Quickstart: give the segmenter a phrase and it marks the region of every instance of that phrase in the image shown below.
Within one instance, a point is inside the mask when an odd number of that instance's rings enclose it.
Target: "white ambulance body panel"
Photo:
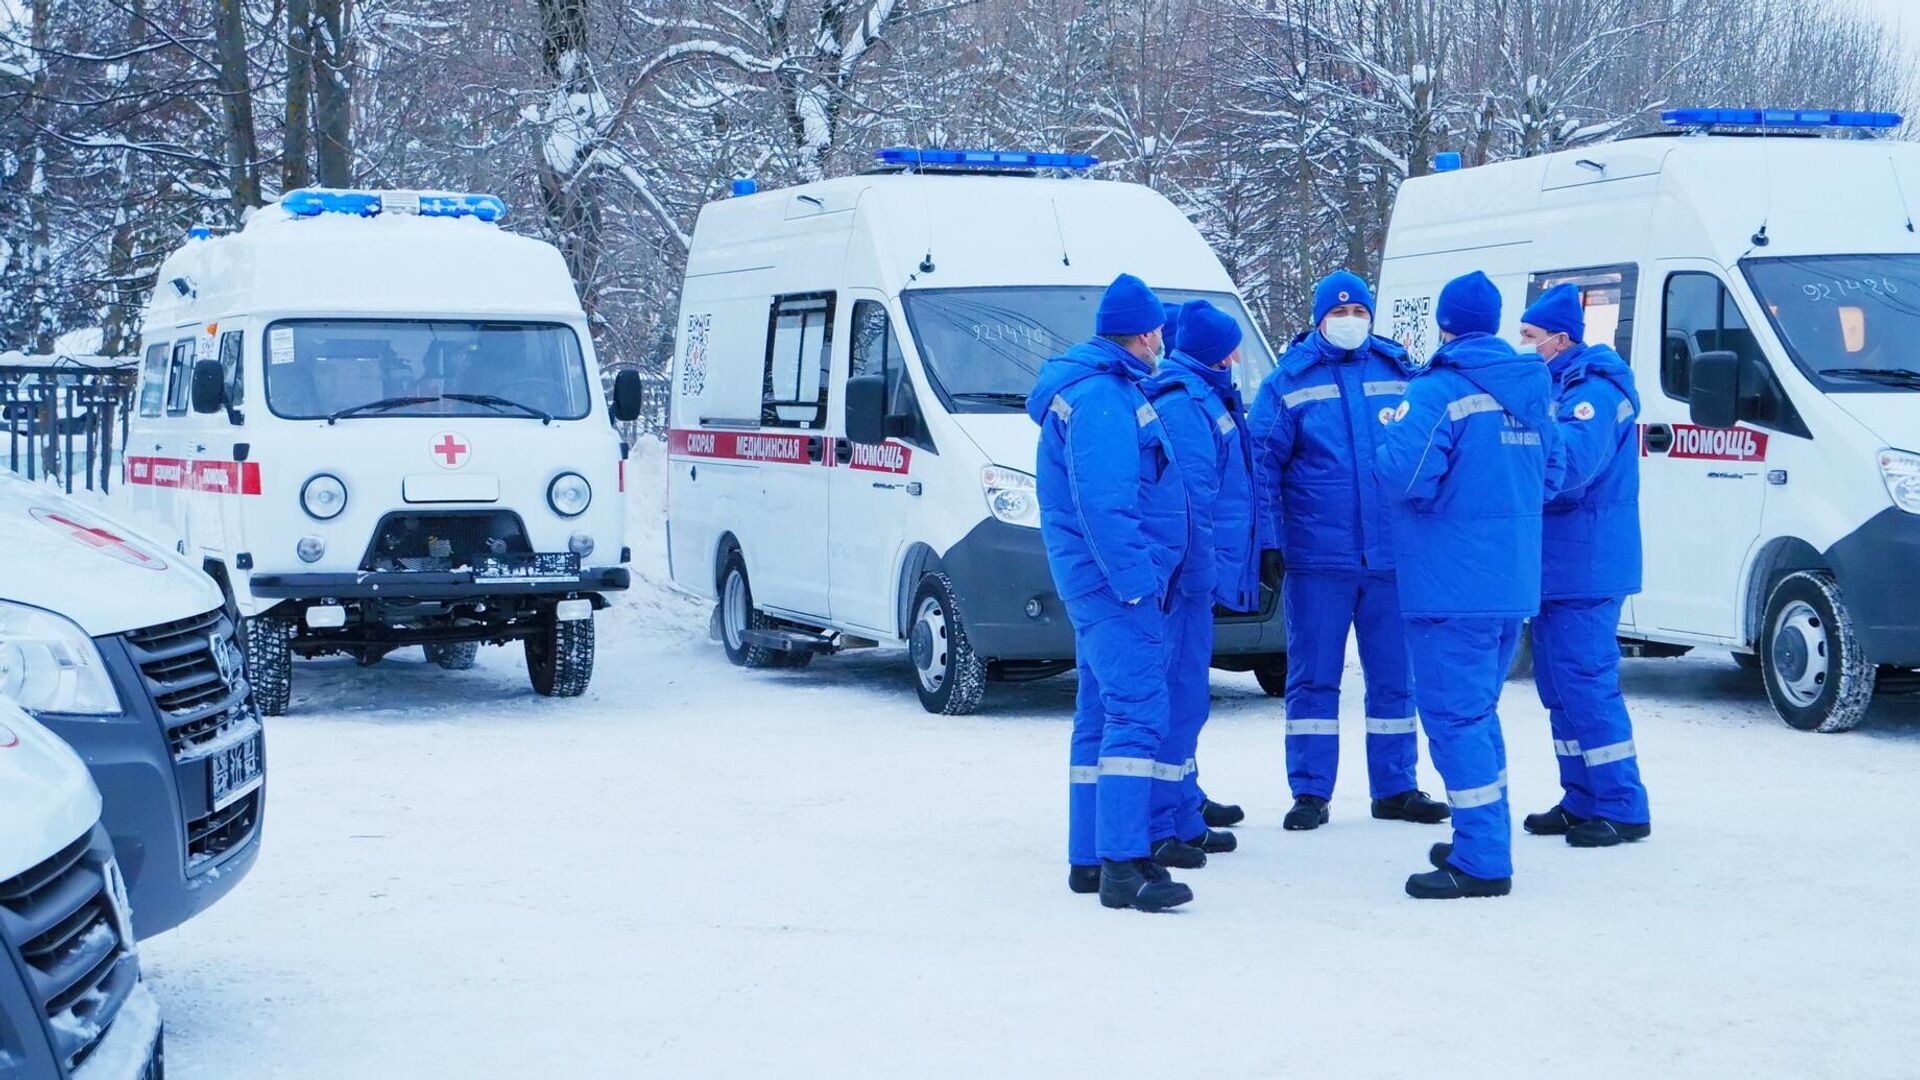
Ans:
[[[1408,180],[1401,188],[1387,241],[1380,296],[1388,332],[1423,360],[1437,344],[1431,304],[1445,280],[1479,268],[1495,280],[1504,295],[1502,336],[1517,341],[1520,313],[1544,286],[1572,279],[1587,289],[1588,341],[1613,344],[1633,365],[1641,401],[1644,591],[1626,607],[1620,632],[1625,639],[1767,654],[1777,640],[1764,623],[1771,591],[1789,573],[1808,570],[1837,578],[1872,664],[1920,665],[1920,617],[1882,600],[1887,583],[1920,573],[1920,504],[1897,506],[1878,462],[1881,451],[1920,449],[1920,391],[1899,368],[1920,368],[1920,359],[1896,324],[1901,296],[1920,302],[1920,201],[1920,146],[1889,141],[1696,135],[1632,140]],[[1748,368],[1758,410],[1729,429],[1693,423],[1689,383],[1692,357],[1719,350],[1733,351]],[[1879,374],[1823,375],[1856,366]]]

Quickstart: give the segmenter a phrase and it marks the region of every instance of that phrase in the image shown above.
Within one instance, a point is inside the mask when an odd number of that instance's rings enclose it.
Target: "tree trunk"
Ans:
[[[317,142],[318,180],[324,187],[349,188],[353,183],[352,98],[352,77],[353,51],[349,35],[352,0],[313,0],[314,32],[310,35],[314,92],[314,120]]]
[[[236,221],[247,209],[261,204],[256,134],[247,53],[245,0],[219,0],[219,16],[216,32],[219,67],[219,86],[227,129],[226,154],[232,210]]]
[[[313,29],[311,0],[287,0],[287,82],[284,121],[283,162],[283,192],[307,186],[313,181],[311,97],[312,93]]]
[[[594,118],[577,116],[571,110],[571,103],[594,91],[593,71],[588,53],[589,25],[585,0],[539,0],[543,62],[553,95],[536,149],[537,171],[543,208],[549,227],[570,270],[590,325],[597,325],[598,266],[601,255],[603,222],[596,178],[591,174],[594,142],[602,134],[593,127]]]

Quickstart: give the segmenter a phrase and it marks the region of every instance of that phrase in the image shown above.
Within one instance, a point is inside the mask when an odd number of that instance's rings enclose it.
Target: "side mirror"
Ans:
[[[226,374],[222,363],[215,359],[201,359],[194,364],[191,375],[191,408],[195,413],[210,414],[220,410],[226,401]]]
[[[1741,365],[1736,353],[1729,351],[1708,351],[1695,356],[1690,364],[1689,389],[1690,418],[1695,425],[1713,428],[1732,428],[1740,418],[1739,374]]]
[[[612,411],[616,421],[629,423],[639,419],[643,408],[644,391],[639,372],[630,368],[617,372],[612,389]]]
[[[851,378],[847,384],[845,417],[847,436],[851,442],[863,444],[881,444],[887,437],[885,409],[887,388],[885,376],[879,375],[868,375]]]

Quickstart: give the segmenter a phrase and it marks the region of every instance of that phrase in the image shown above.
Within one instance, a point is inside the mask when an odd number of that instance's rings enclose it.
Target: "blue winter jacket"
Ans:
[[[1548,465],[1543,525],[1542,594],[1544,599],[1585,599],[1621,597],[1641,591],[1642,553],[1638,501],[1639,488],[1638,399],[1630,366],[1610,346],[1574,346],[1548,364],[1554,385],[1556,441]]]
[[[1259,570],[1252,515],[1251,465],[1244,408],[1229,371],[1207,367],[1183,352],[1170,352],[1141,388],[1157,410],[1173,444],[1189,497],[1189,538],[1177,588],[1187,596],[1211,594],[1215,602],[1237,612],[1256,610],[1259,598]]]
[[[1405,402],[1384,418],[1384,439],[1377,456],[1379,476],[1394,503],[1393,540],[1402,613],[1410,617],[1483,616],[1523,618],[1538,612],[1541,576],[1540,548],[1546,465],[1554,438],[1550,373],[1538,357],[1522,357],[1498,337],[1475,332],[1441,345],[1426,368],[1409,381]]]
[[[1393,570],[1394,563],[1389,534],[1389,502],[1372,469],[1384,414],[1390,414],[1405,394],[1409,372],[1405,349],[1378,335],[1353,352],[1336,349],[1315,330],[1297,337],[1259,390],[1250,414],[1258,542],[1261,550],[1282,550],[1289,570]]]
[[[1107,339],[1094,338],[1045,363],[1027,402],[1028,413],[1041,427],[1036,473],[1042,533],[1055,586],[1062,600],[1085,596],[1105,585],[1123,602],[1164,596],[1187,545],[1187,495],[1166,428],[1138,385],[1151,371],[1149,366]]]

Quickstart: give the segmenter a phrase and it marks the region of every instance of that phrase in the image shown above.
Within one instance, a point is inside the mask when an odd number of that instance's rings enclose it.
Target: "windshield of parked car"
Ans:
[[[1044,362],[1089,337],[1104,286],[1064,287],[992,287],[906,291],[902,298],[909,325],[933,387],[951,411],[963,413],[1021,410]],[[1156,288],[1163,301],[1176,304],[1204,298],[1233,316],[1243,328],[1242,358],[1237,375],[1240,385],[1251,392],[1271,369],[1273,361],[1236,296],[1225,293]]]
[[[1833,391],[1876,391],[1920,389],[1920,255],[1835,255],[1746,259],[1742,263],[1749,282],[1796,364],[1819,384]]]
[[[587,416],[590,400],[584,357],[574,329],[561,324],[436,320],[300,319],[275,321],[267,330],[265,362],[267,401],[274,414],[287,418],[447,416],[514,416],[577,419]]]

